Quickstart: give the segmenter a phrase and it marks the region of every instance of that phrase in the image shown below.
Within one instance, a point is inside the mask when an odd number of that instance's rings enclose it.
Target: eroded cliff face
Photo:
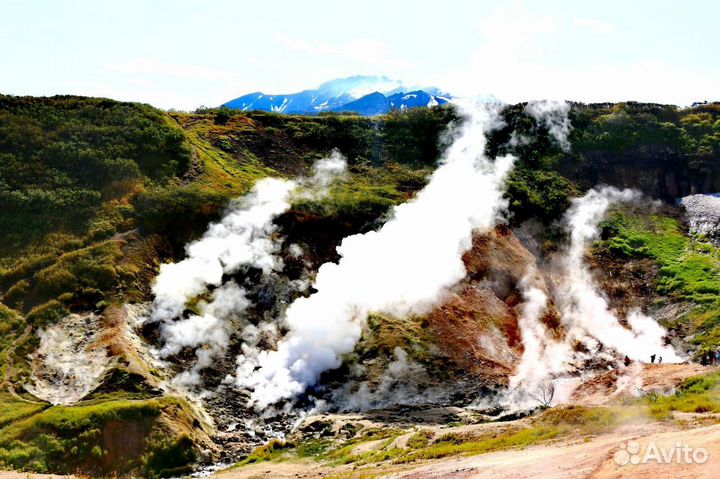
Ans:
[[[487,233],[474,235],[472,248],[463,256],[467,271],[467,277],[453,292],[449,293],[445,301],[426,317],[428,330],[449,362],[457,367],[458,371],[463,371],[485,382],[494,381],[502,385],[513,372],[522,349],[518,324],[519,306],[522,301],[520,283],[524,277],[538,270],[536,258],[520,241],[516,235],[507,226],[499,226]],[[551,304],[542,321],[557,327],[557,312]],[[540,273],[538,285],[547,293],[550,289],[544,276]]]
[[[689,195],[701,193],[720,193],[720,170],[699,162],[689,162],[676,153],[665,148],[649,145],[618,155],[610,155],[604,151],[591,152],[579,159],[575,156],[567,156],[559,166],[560,173],[576,184],[590,186],[598,184],[614,185],[620,188],[633,188],[639,190],[649,197],[673,203],[679,198]]]

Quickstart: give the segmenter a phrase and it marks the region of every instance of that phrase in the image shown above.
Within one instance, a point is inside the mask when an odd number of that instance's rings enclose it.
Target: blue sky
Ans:
[[[295,1],[83,0],[2,0],[0,7],[0,92],[19,95],[81,94],[147,102],[162,108],[192,109],[200,105],[216,105],[247,92],[286,93],[312,87],[329,79],[357,74],[382,74],[413,84],[432,84],[461,95],[492,94],[506,101],[547,98],[592,101],[640,100],[684,104],[697,100],[720,100],[720,50],[717,38],[720,2],[714,0],[656,1],[463,1],[445,0],[441,2],[374,0]]]

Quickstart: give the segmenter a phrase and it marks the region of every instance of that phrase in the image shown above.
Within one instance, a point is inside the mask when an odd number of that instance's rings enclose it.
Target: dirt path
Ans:
[[[385,476],[400,479],[438,479],[442,478],[465,479],[470,478],[513,479],[541,477],[545,479],[613,479],[620,478],[647,479],[665,477],[689,479],[717,478],[720,464],[720,425],[680,431],[659,431],[645,430],[639,434],[630,430],[600,436],[591,441],[562,445],[549,445],[463,458],[448,459],[419,467],[411,471]],[[672,463],[664,464],[655,463],[618,465],[613,456],[619,449],[619,445],[632,440],[637,441],[641,446],[639,457],[643,457],[648,445],[653,443],[669,452],[679,442],[694,448],[706,448],[709,460],[703,464],[676,463],[673,456]]]
[[[704,427],[710,421],[720,422],[718,417],[703,414],[704,422],[696,422],[696,415],[685,416],[676,418],[694,424],[695,428],[682,427],[673,422],[652,422],[641,425],[625,426],[613,432],[586,439],[572,439],[539,445],[520,450],[516,449],[472,456],[458,456],[401,465],[385,463],[362,466],[356,469],[351,465],[333,467],[313,461],[293,461],[256,464],[228,470],[218,473],[218,479],[293,478],[331,477],[344,479],[357,477],[368,478],[379,477],[395,479],[465,479],[469,478],[506,479],[532,478],[555,479],[583,479],[648,478],[666,477],[693,479],[720,477],[720,424]],[[571,397],[573,404],[602,405],[621,396],[635,396],[640,392],[656,391],[663,394],[670,394],[688,377],[718,371],[717,367],[707,367],[694,364],[638,364],[630,368],[600,374],[582,383]],[[710,456],[707,463],[701,465],[680,463],[660,464],[653,462],[644,464],[619,466],[613,458],[620,445],[635,440],[641,447],[641,457],[651,442],[670,453],[677,441],[692,448],[705,448]],[[489,425],[463,425],[456,430],[464,432]],[[368,427],[386,425],[388,418],[379,417],[377,423],[364,424]],[[340,420],[344,417],[322,416],[324,420]],[[502,427],[508,423],[493,423],[492,427]],[[410,432],[397,440],[408,439]],[[364,419],[358,416],[354,423]],[[433,429],[429,424],[425,429]],[[362,446],[371,447],[373,443]]]
[[[340,471],[327,467],[325,467],[314,461],[306,461],[308,462],[262,463],[249,465],[238,468],[227,469],[216,474],[213,478],[222,479],[278,479],[317,478],[329,476]],[[1,475],[0,479],[5,479]]]
[[[0,479],[76,479],[76,476],[64,476],[60,475],[40,474],[29,473],[25,472],[5,471],[0,471]]]
[[[675,430],[673,426],[654,423],[641,426],[626,427],[612,433],[604,434],[587,441],[582,440],[555,443],[518,450],[512,450],[467,457],[451,457],[428,462],[398,466],[381,465],[377,468],[363,468],[357,471],[347,466],[331,468],[313,461],[296,462],[262,463],[223,471],[217,474],[217,479],[304,478],[335,477],[342,478],[429,479],[532,479],[652,479],[668,477],[683,479],[717,478],[720,465],[720,425],[684,430]],[[643,458],[649,444],[654,444],[668,453],[675,449],[678,442],[694,449],[703,447],[709,455],[705,464],[677,463],[674,455],[669,463],[650,462],[635,465],[631,464],[617,465],[614,454],[630,441],[637,441],[641,447],[638,457]]]

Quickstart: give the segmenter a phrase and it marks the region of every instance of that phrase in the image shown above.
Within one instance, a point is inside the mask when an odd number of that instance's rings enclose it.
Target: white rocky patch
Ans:
[[[715,240],[720,239],[720,192],[713,194],[697,194],[687,196],[681,199],[680,204],[685,208],[686,216],[691,232],[698,234],[707,236]]]
[[[114,360],[109,357],[106,348],[96,345],[102,333],[99,316],[92,313],[71,314],[52,326],[39,331],[40,347],[30,355],[32,366],[31,382],[25,386],[26,390],[37,397],[56,405],[66,405],[76,403],[95,389],[100,383],[103,376],[114,364]]]

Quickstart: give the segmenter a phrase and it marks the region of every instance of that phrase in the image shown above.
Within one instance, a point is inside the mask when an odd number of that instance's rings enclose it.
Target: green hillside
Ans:
[[[36,402],[20,388],[28,374],[27,355],[38,346],[34,332],[71,312],[100,311],[123,303],[151,300],[150,285],[161,263],[183,256],[185,243],[201,235],[230,199],[246,193],[258,178],[275,175],[288,177],[307,173],[315,160],[337,149],[348,158],[350,176],[333,186],[328,198],[300,200],[280,219],[283,233],[317,247],[318,261],[333,259],[335,245],[346,235],[376,227],[390,207],[409,199],[422,187],[441,153],[444,128],[459,117],[451,107],[421,108],[372,118],[349,115],[290,116],[258,112],[232,113],[225,110],[206,110],[194,113],[166,113],[145,105],[82,97],[35,98],[0,96],[0,370],[4,374],[0,420],[0,465],[42,472],[125,472],[138,469],[149,475],[179,470],[195,457],[192,449],[193,411],[182,401],[127,389],[111,392],[74,407],[54,407]],[[492,155],[513,152],[520,157],[507,185],[511,227],[530,219],[545,225],[541,238],[543,251],[553,251],[562,240],[557,222],[574,197],[598,183],[638,188],[649,196],[669,201],[694,191],[720,192],[720,104],[683,109],[664,105],[630,104],[572,105],[571,151],[563,151],[545,128],[524,112],[524,105],[508,106],[502,111],[507,125],[492,134],[487,148]],[[719,250],[705,239],[690,236],[675,212],[659,212],[644,222],[636,212],[618,212],[605,223],[604,236],[593,252],[609,261],[643,260],[662,273],[649,279],[655,301],[691,304],[687,314],[668,326],[693,335],[698,351],[720,344]],[[133,423],[142,436],[149,435],[146,454],[107,456],[119,451],[117,444],[102,442],[100,436],[112,421]],[[530,138],[514,148],[508,147],[512,130]],[[184,426],[168,427],[174,420]]]

